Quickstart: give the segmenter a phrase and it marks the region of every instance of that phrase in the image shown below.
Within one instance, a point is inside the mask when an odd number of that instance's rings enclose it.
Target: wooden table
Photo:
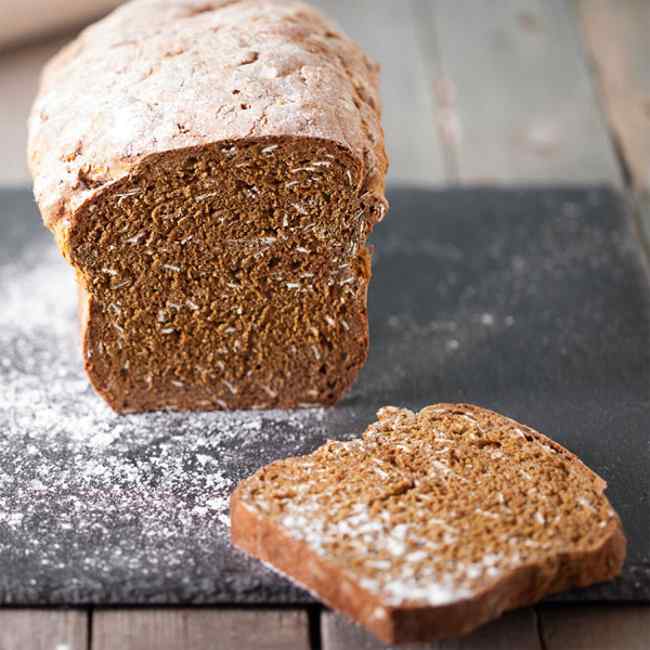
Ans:
[[[634,208],[640,236],[650,243],[650,0],[316,0],[316,4],[332,15],[382,63],[386,137],[392,163],[389,181],[416,185],[521,184],[608,184],[627,194]],[[0,650],[217,649],[276,649],[371,650],[384,647],[334,614],[316,607],[304,609],[95,609],[74,610],[0,609]],[[430,645],[439,649],[596,650],[647,650],[650,646],[650,606],[543,606],[512,612],[465,639]],[[0,141],[2,145],[1,185],[28,184],[29,180],[24,160],[25,116],[32,99],[40,66],[68,37],[0,54]]]

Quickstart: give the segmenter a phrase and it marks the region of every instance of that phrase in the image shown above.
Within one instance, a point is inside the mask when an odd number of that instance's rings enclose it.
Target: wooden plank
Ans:
[[[622,154],[626,160],[634,186],[639,189],[650,190],[650,38],[650,2],[642,0],[579,0],[579,8],[587,44],[595,64],[604,101],[611,125],[618,138]]]
[[[503,617],[480,628],[470,635],[460,639],[440,641],[429,644],[399,646],[400,650],[513,650],[542,650],[538,635],[534,609],[523,609],[505,614]],[[322,650],[380,650],[397,649],[398,646],[389,646],[376,640],[361,628],[349,622],[342,617],[331,612],[324,612],[321,618]]]
[[[92,650],[152,650],[177,650],[181,648],[189,650],[309,650],[310,644],[307,612],[302,610],[160,609],[97,610],[93,611],[93,631]]]
[[[542,636],[546,650],[647,650],[650,646],[650,606],[597,606],[592,605],[580,607],[540,607],[538,611],[540,618]]]
[[[87,650],[87,639],[88,617],[87,612],[81,610],[29,609],[8,609],[2,608],[0,612],[0,650]]]
[[[421,17],[419,24],[432,23],[436,38],[438,60],[431,63],[441,68],[443,75],[436,83],[447,144],[453,149],[461,182],[531,183],[621,183],[621,174],[587,66],[573,7],[568,0],[486,0],[482,2],[459,0],[452,2],[438,1],[418,4]]]
[[[41,69],[44,64],[70,37],[60,37],[40,45],[18,49],[0,55],[0,143],[2,143],[2,163],[0,167],[0,185],[8,186],[29,183],[31,179],[27,167],[26,156],[27,118],[36,90]]]
[[[382,66],[382,78],[383,122],[390,161],[389,180],[426,184],[443,182],[447,177],[444,148],[437,135],[434,120],[434,105],[430,77],[417,43],[418,34],[413,9],[418,0],[354,0],[313,0],[315,5],[332,18]]]
[[[646,37],[650,30],[650,4],[645,0],[627,0],[614,5],[612,0],[577,0],[585,37],[596,71],[602,97],[612,131],[628,175],[627,180],[634,190],[633,203],[645,252],[650,261],[650,40]]]

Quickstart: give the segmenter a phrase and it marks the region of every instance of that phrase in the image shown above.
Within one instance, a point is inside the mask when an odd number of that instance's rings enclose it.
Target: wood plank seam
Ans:
[[[589,56],[599,92],[599,101],[607,118],[611,138],[624,174],[626,186],[634,192],[630,201],[638,236],[643,245],[646,261],[650,261],[650,202],[647,197],[650,184],[650,139],[647,135],[647,124],[650,117],[650,83],[647,60],[648,54],[646,31],[650,15],[650,8],[646,4],[637,0],[615,3],[609,0],[574,0],[585,48]]]
[[[428,79],[427,61],[423,60],[418,49],[417,27],[412,9],[420,0],[404,0],[398,3],[391,0],[356,0],[350,3],[337,0],[310,0],[313,4],[341,26],[373,58],[382,66],[380,82],[383,107],[383,121],[390,164],[388,177],[390,181],[400,181],[418,185],[440,184],[445,181],[444,151],[434,125],[434,103]]]
[[[600,65],[592,49],[589,45],[584,22],[576,10],[576,5],[572,4],[572,10],[577,26],[577,33],[580,40],[581,49],[591,78],[597,105],[600,112],[615,155],[620,168],[624,188],[630,187],[632,183],[632,176],[630,166],[626,157],[623,140],[612,119],[612,115],[608,110],[603,78],[599,71]]]
[[[319,603],[308,607],[307,606],[308,625],[309,641],[311,650],[322,650],[321,619],[325,608]]]
[[[606,183],[616,186],[621,184],[620,171],[577,32],[575,13],[568,6],[569,0],[547,3],[542,0],[511,0],[495,3],[474,3],[469,0],[457,0],[452,3],[439,1],[418,4],[418,26],[436,83],[437,115],[445,145],[455,153],[458,180],[471,184],[528,183],[558,184]],[[433,30],[436,42],[427,34],[426,29]]]
[[[641,244],[646,264],[646,269],[650,269],[650,193],[640,189],[635,189],[635,182],[630,163],[625,153],[625,144],[621,133],[614,122],[611,114],[607,109],[607,104],[605,100],[605,90],[603,78],[599,73],[599,65],[593,50],[585,46],[585,54],[589,62],[589,70],[595,86],[600,88],[598,95],[598,103],[603,113],[609,136],[620,167],[625,190],[630,203],[635,235]],[[581,37],[584,41],[586,37],[584,30],[584,22],[580,20],[580,28]]]
[[[95,608],[91,606],[87,611],[86,642],[86,650],[92,650],[93,646],[93,623]]]
[[[648,127],[650,116],[650,78],[648,62],[650,55],[647,33],[650,22],[650,4],[645,0],[626,0],[622,3],[611,0],[574,0],[579,16],[584,39],[594,62],[603,103],[613,129],[619,137],[623,154],[631,174],[631,183],[637,189],[648,189],[650,185],[650,131]]]
[[[454,120],[453,107],[446,83],[440,49],[439,38],[436,21],[429,16],[429,11],[420,2],[411,4],[411,10],[416,26],[416,35],[418,47],[424,60],[429,62],[427,79],[432,92],[435,112],[431,117],[436,132],[439,136],[442,148],[445,180],[448,184],[458,182],[460,176],[458,155],[451,142],[451,134],[454,129]]]
[[[533,609],[535,620],[536,627],[540,648],[540,650],[548,650],[544,634],[540,613],[537,606],[531,609]]]

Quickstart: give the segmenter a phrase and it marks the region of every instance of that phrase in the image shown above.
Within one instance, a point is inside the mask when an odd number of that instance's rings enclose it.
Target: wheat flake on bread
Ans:
[[[434,404],[418,412],[385,406],[360,439],[347,442],[329,442],[310,455],[275,461],[240,483],[231,498],[232,543],[292,578],[333,608],[339,609],[387,643],[426,641],[465,634],[507,610],[534,603],[547,594],[611,579],[621,571],[626,545],[621,522],[604,494],[606,483],[566,449],[530,427],[483,408],[464,404]]]

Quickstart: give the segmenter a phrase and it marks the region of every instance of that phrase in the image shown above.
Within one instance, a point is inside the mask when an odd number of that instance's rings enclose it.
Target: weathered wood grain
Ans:
[[[650,3],[646,0],[579,0],[579,8],[586,42],[595,65],[604,103],[611,126],[618,139],[621,154],[626,161],[634,187],[641,190],[650,190],[650,37]]]
[[[542,636],[546,650],[647,650],[650,646],[650,606],[597,606],[579,607],[540,607],[537,612],[540,617]]]
[[[620,157],[624,160],[631,185],[638,192],[637,205],[646,244],[650,244],[650,41],[650,3],[646,0],[577,0],[584,36],[593,61],[602,97],[612,131],[618,144]]]
[[[523,609],[506,614],[501,618],[477,630],[473,634],[461,639],[441,641],[425,645],[398,646],[402,650],[542,650],[538,635],[535,613],[533,609]],[[324,612],[321,618],[322,650],[386,650],[397,647],[384,644],[376,640],[361,628],[332,612]]]
[[[444,148],[436,131],[434,120],[434,101],[429,73],[417,43],[418,35],[413,8],[419,0],[354,0],[313,0],[313,4],[333,19],[373,57],[382,67],[383,122],[391,165],[389,172],[389,180],[423,184],[440,183],[446,179]]]
[[[88,614],[81,610],[31,609],[0,609],[0,650],[87,650],[87,642]]]
[[[436,1],[417,4],[423,26],[428,20],[435,32],[437,60],[430,61],[431,66],[442,70],[442,77],[435,82],[445,141],[456,157],[459,181],[467,183],[621,183],[621,174],[585,59],[573,6],[568,0],[507,0],[476,2],[472,0]]]
[[[92,650],[213,650],[309,650],[310,644],[307,612],[302,610],[192,609],[114,609],[116,610],[94,610],[92,626],[93,631]]]

